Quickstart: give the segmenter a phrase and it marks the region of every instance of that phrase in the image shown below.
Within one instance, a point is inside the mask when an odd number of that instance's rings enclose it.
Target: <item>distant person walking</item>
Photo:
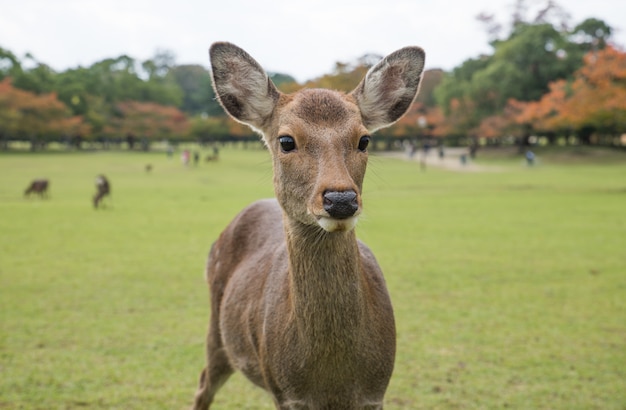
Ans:
[[[181,161],[184,166],[188,166],[189,165],[190,157],[190,151],[186,149],[182,151],[181,157]]]

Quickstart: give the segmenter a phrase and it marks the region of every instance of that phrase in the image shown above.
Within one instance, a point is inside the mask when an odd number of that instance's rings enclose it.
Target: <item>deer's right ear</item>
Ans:
[[[263,69],[249,54],[242,49],[230,43],[224,42],[217,42],[212,45],[209,51],[212,69],[213,86],[220,103],[228,113],[235,119],[250,126],[258,131],[262,130],[263,126],[270,117],[279,98],[280,94]]]
[[[406,113],[418,92],[425,62],[425,53],[421,48],[413,46],[403,48],[389,55],[369,70],[365,77],[355,90],[351,93],[357,101],[365,126],[370,132],[391,125]]]

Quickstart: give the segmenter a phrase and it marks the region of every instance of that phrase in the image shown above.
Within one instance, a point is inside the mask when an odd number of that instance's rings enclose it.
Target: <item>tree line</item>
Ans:
[[[532,16],[525,16],[526,5],[524,1],[516,0],[509,32],[503,36],[503,26],[495,21],[492,15],[483,14],[478,17],[492,37],[493,54],[467,60],[446,75],[435,91],[437,103],[434,125],[436,134],[464,136],[472,140],[480,138],[497,143],[512,139],[524,145],[539,137],[553,143],[559,140],[588,144],[626,144],[620,137],[626,130],[626,53],[610,41],[613,29],[600,19],[588,18],[569,29],[567,12],[550,0]]]
[[[465,144],[514,142],[527,145],[539,136],[547,142],[568,141],[587,144],[624,145],[620,137],[626,130],[626,53],[611,41],[612,28],[600,20],[591,17],[570,28],[566,12],[553,1],[548,1],[531,16],[525,14],[525,0],[516,0],[508,28],[486,12],[477,17],[488,33],[493,52],[467,60],[449,72],[435,69],[425,72],[420,94],[408,114],[395,125],[378,133],[391,144],[398,139],[410,138],[443,139]],[[249,130],[226,117],[216,100],[212,89],[209,70],[200,65],[177,65],[171,52],[159,49],[150,60],[140,61],[125,55],[99,61],[87,67],[79,67],[57,72],[30,55],[19,58],[9,50],[0,47],[0,146],[6,148],[13,140],[30,141],[33,149],[44,146],[51,141],[62,141],[80,147],[86,141],[107,145],[123,143],[147,149],[151,142],[165,140],[172,142],[189,140],[202,142],[254,138]],[[375,55],[366,55],[352,62],[337,62],[332,72],[301,84],[288,74],[270,73],[271,78],[282,92],[291,92],[303,87],[321,87],[349,91],[355,87],[370,67],[382,57]]]

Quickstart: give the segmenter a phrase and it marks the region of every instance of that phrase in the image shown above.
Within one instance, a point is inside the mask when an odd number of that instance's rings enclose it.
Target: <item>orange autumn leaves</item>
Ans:
[[[91,126],[80,116],[73,116],[67,106],[60,101],[55,93],[45,94],[38,94],[16,88],[12,86],[10,78],[6,77],[0,84],[0,133],[20,138],[54,138],[62,136],[71,137],[81,135],[91,135]],[[187,116],[177,108],[149,102],[126,101],[117,104],[114,113],[110,114],[102,133],[111,137],[131,135],[146,137],[153,139],[185,135],[188,128]]]
[[[602,133],[610,134],[622,132],[626,129],[626,53],[610,46],[602,50],[589,53],[585,56],[584,65],[576,72],[571,80],[560,80],[550,83],[548,93],[544,94],[540,100],[531,102],[509,101],[502,115],[487,118],[482,121],[477,131],[478,136],[489,137],[501,136],[506,133],[513,134],[517,132],[552,133],[569,133],[585,128],[590,128]]]
[[[69,109],[60,101],[54,93],[39,95],[13,87],[9,78],[5,78],[0,84],[0,133],[28,138],[46,133],[56,135],[70,134],[74,135],[87,131],[87,127],[79,116],[72,116]]]
[[[54,93],[38,94],[13,87],[8,76],[0,82],[0,136],[21,139],[56,140],[60,138],[81,136],[88,139],[100,136],[114,138],[131,136],[155,141],[163,139],[197,137],[197,123],[202,123],[202,127],[207,128],[207,137],[214,137],[218,135],[247,136],[251,133],[240,124],[229,120],[225,117],[205,118],[197,117],[192,120],[178,108],[151,102],[127,101],[114,104],[112,112],[104,111],[98,113],[102,118],[102,126],[96,130],[81,116],[73,116],[69,108]],[[214,124],[218,122],[219,127]]]
[[[155,140],[160,139],[165,139],[175,136],[180,136],[186,134],[188,127],[188,123],[187,116],[177,108],[169,106],[164,106],[156,103],[148,102],[129,101],[118,103],[116,107],[117,114],[110,120],[108,125],[105,129],[105,134],[113,136],[124,136],[131,135],[140,137],[144,137]]]

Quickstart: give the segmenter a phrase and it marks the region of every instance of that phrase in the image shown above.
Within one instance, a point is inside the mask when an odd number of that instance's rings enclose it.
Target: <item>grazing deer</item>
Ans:
[[[219,149],[215,144],[212,149],[212,154],[205,157],[205,160],[206,162],[215,161],[219,160]]]
[[[37,179],[32,181],[25,191],[23,196],[30,196],[31,193],[36,193],[42,198],[47,198],[47,193],[49,182],[47,179]]]
[[[368,157],[367,149],[371,133],[396,121],[407,111],[418,91],[424,64],[424,52],[419,47],[407,47],[394,52],[372,67],[357,88],[349,94],[323,89],[305,89],[289,95],[279,92],[259,64],[243,50],[229,43],[214,43],[210,50],[214,88],[222,106],[235,119],[248,125],[260,133],[272,156],[276,200],[261,200],[244,209],[223,232],[211,248],[206,273],[211,291],[211,315],[207,340],[208,363],[201,375],[193,409],[208,409],[217,390],[235,370],[240,370],[252,382],[270,392],[278,409],[380,409],[394,367],[395,347],[395,327],[392,307],[381,270],[368,247],[356,239],[354,228],[362,211],[361,191]]]
[[[95,208],[97,209],[104,196],[110,195],[110,185],[108,179],[103,175],[98,175],[96,178],[95,183],[97,191],[93,199],[93,203]]]

